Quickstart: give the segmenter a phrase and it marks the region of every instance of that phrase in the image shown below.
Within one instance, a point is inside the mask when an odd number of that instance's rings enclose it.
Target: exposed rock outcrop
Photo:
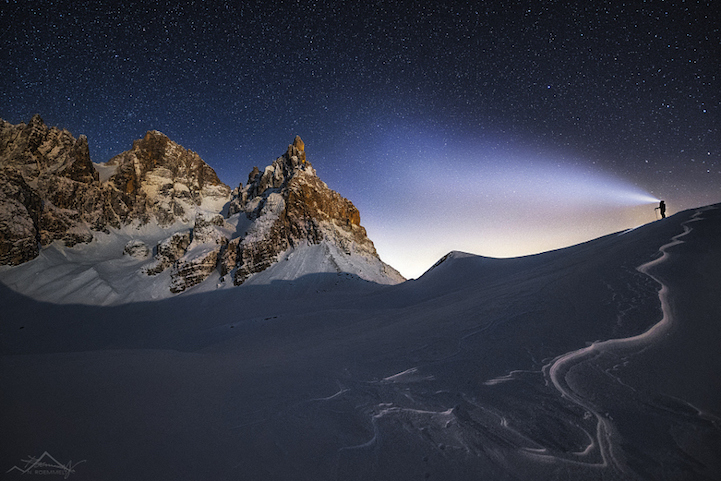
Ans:
[[[62,240],[67,246],[93,239],[91,229],[104,230],[109,221],[102,198],[110,196],[104,194],[96,172],[90,160],[87,140],[84,135],[76,139],[66,130],[47,127],[39,116],[35,115],[28,124],[13,125],[0,120],[0,168],[5,173],[2,180],[4,197],[0,197],[0,211],[11,209],[25,225],[32,220],[33,228],[23,228],[22,241],[15,239],[17,245],[24,245],[25,255],[14,256],[15,261],[26,262],[37,255],[37,244],[46,245],[55,240]],[[22,204],[27,213],[23,212],[17,203]],[[28,247],[35,242],[35,248]]]
[[[170,288],[171,292],[180,292],[205,280],[217,268],[221,253],[228,242],[230,227],[225,224],[225,219],[219,214],[199,213],[196,217],[192,235],[192,240],[185,254],[172,265],[171,276],[172,282]]]
[[[220,247],[216,248],[197,249],[182,258],[174,264],[171,273],[171,282],[170,291],[174,293],[178,293],[203,281],[215,270],[217,265],[220,251]]]
[[[198,210],[206,209],[218,212],[230,198],[230,189],[219,180],[215,172],[195,153],[183,148],[157,131],[148,132],[144,138],[135,142],[132,149],[113,158],[105,167],[111,167],[114,173],[103,182],[90,159],[87,138],[82,135],[76,139],[66,130],[46,126],[40,116],[35,115],[28,124],[13,125],[0,120],[0,263],[13,265],[25,262],[37,256],[40,247],[57,240],[68,246],[92,241],[94,233],[131,224],[142,225],[155,220],[160,226],[169,226],[177,222],[191,224]]]
[[[205,203],[209,209],[218,210],[229,200],[230,189],[220,181],[214,170],[203,161],[195,152],[187,150],[157,131],[148,131],[143,139],[135,141],[131,150],[122,153],[110,160],[107,165],[116,167],[115,174],[110,177],[108,181],[119,193],[119,210],[128,217],[146,222],[156,219],[160,226],[168,226],[177,221],[188,223],[194,219],[197,207]]]
[[[38,255],[39,234],[37,228],[40,215],[42,211],[42,200],[24,180],[19,172],[3,168],[0,172],[0,264],[18,265],[34,258]]]
[[[97,232],[110,233],[110,228],[130,230],[132,240],[124,246],[122,254],[141,261],[140,270],[151,277],[169,269],[170,291],[176,293],[202,282],[216,270],[223,277],[233,272],[233,282],[237,285],[276,264],[281,254],[286,253],[288,259],[301,246],[325,244],[315,267],[303,264],[296,272],[312,272],[316,268],[340,272],[346,269],[364,278],[394,283],[404,280],[399,274],[380,260],[360,221],[360,214],[353,204],[322,182],[306,158],[304,142],[297,136],[283,155],[262,170],[256,167],[250,172],[246,186],[241,185],[232,192],[197,154],[178,145],[160,132],[150,131],[129,150],[115,157],[105,164],[93,164],[90,159],[87,139],[83,135],[75,139],[68,131],[46,126],[37,114],[29,123],[14,125],[0,120],[0,264],[18,265],[35,258],[42,247],[58,240],[68,246],[92,242]],[[228,220],[219,214],[228,205]],[[167,276],[159,276],[160,282],[167,282]],[[159,234],[168,236],[158,243]],[[367,268],[375,274],[361,273]],[[157,242],[152,252],[148,245]]]
[[[228,241],[228,235],[227,231],[232,228],[226,225],[225,220],[221,214],[217,214],[205,212],[199,212],[195,218],[191,248],[203,244],[225,245]]]
[[[172,265],[186,253],[187,249],[191,242],[191,232],[189,231],[177,232],[157,244],[156,248],[155,263],[145,269],[145,273],[149,275],[156,275],[163,271]]]
[[[348,255],[355,254],[378,262],[390,278],[399,282],[404,279],[398,272],[381,262],[373,245],[360,223],[360,213],[350,201],[331,189],[317,177],[316,172],[306,158],[303,141],[297,135],[293,144],[289,145],[287,151],[261,172],[255,167],[249,176],[248,184],[234,189],[229,212],[244,212],[254,223],[240,242],[230,244],[223,260],[222,272],[229,272],[234,261],[236,268],[234,279],[235,284],[241,284],[251,276],[268,268],[277,261],[279,254],[290,248],[304,243],[315,244],[326,241],[337,246]]]
[[[139,240],[133,240],[128,242],[124,248],[123,254],[138,259],[143,259],[148,258],[151,252],[148,246],[143,242]]]
[[[181,292],[186,289],[203,281],[217,268],[221,253],[228,242],[232,228],[226,224],[222,215],[205,212],[200,212],[196,215],[193,230],[178,232],[157,244],[155,262],[152,266],[146,268],[145,273],[149,275],[154,275],[170,268],[171,283],[170,290],[175,293]]]

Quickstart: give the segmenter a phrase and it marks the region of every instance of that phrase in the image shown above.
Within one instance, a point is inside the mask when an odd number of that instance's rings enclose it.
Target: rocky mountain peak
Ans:
[[[300,136],[296,135],[296,136],[292,145],[299,151],[304,152],[304,149],[305,145]]]
[[[77,140],[66,130],[62,130],[55,127],[48,127],[40,116],[35,114],[28,124],[22,123],[15,125],[3,121],[0,127],[0,153],[2,165],[18,169],[26,181],[33,182],[40,177],[57,176],[65,177],[74,181],[88,183],[97,180],[98,176],[90,159],[87,138],[82,134]]]
[[[218,212],[229,199],[230,189],[219,180],[215,172],[194,152],[184,149],[157,131],[148,132],[143,139],[134,142],[132,149],[117,156],[103,167],[115,171],[107,181],[102,182],[90,158],[87,138],[82,135],[75,139],[70,132],[46,125],[38,114],[27,123],[13,124],[0,120],[0,264],[19,264],[38,256],[38,244],[45,246],[58,239],[68,246],[92,241],[95,231],[108,231],[109,226],[117,228],[131,223],[146,224],[155,218],[160,225],[167,226],[177,222],[193,224],[198,209],[206,209]]]
[[[306,158],[305,145],[300,137],[296,136],[283,155],[262,171],[255,167],[249,176],[249,181],[245,188],[241,185],[234,190],[229,210],[230,215],[241,213],[255,221],[244,237],[231,242],[226,251],[224,273],[236,268],[234,282],[239,285],[254,274],[263,271],[277,261],[279,255],[290,248],[305,244],[329,243],[349,256],[355,254],[378,263],[379,268],[391,279],[398,281],[404,279],[397,272],[380,261],[374,246],[361,225],[359,211],[350,201],[331,189],[317,177],[316,172]]]
[[[135,192],[146,178],[158,173],[167,174],[158,169],[166,169],[172,178],[181,180],[188,185],[191,189],[200,190],[207,185],[219,186],[224,185],[217,176],[214,170],[200,158],[198,154],[179,145],[160,132],[155,130],[147,132],[143,138],[135,141],[131,150],[122,153],[110,160],[107,164],[120,166],[112,181],[126,193]]]
[[[162,226],[167,226],[178,220],[188,223],[195,217],[195,208],[204,202],[221,206],[229,199],[230,189],[220,181],[213,169],[201,159],[198,154],[179,145],[158,131],[148,131],[142,139],[134,141],[132,149],[122,153],[110,160],[107,165],[116,167],[116,172],[108,180],[122,195],[122,200],[131,215],[146,222],[154,216]]]
[[[234,213],[243,210],[240,205],[244,200],[267,197],[272,191],[285,188],[290,180],[297,174],[305,174],[315,176],[316,173],[312,166],[306,159],[305,146],[300,136],[296,136],[293,143],[289,145],[286,152],[261,172],[256,166],[249,175],[248,184],[244,190],[241,185],[237,191],[239,200],[232,208]]]
[[[203,282],[217,270],[221,284],[230,272],[235,285],[239,284],[301,251],[298,272],[346,272],[375,282],[395,283],[403,280],[402,276],[381,261],[360,222],[360,214],[353,204],[322,182],[306,157],[304,141],[297,135],[281,156],[263,169],[252,168],[247,186],[239,185],[232,193],[198,154],[179,145],[160,132],[150,130],[129,149],[104,164],[93,164],[90,159],[87,140],[83,135],[75,139],[68,131],[46,126],[40,116],[34,116],[29,123],[14,125],[0,120],[0,264],[22,264],[38,256],[40,249],[58,240],[69,247],[79,243],[91,243],[97,231],[131,237],[116,254],[137,263],[137,270],[149,284],[168,282],[169,292],[177,293]],[[228,218],[220,215],[228,204]]]

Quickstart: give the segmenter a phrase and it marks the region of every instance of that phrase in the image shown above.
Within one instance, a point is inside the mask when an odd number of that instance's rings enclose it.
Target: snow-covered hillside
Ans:
[[[453,252],[417,280],[386,286],[338,272],[326,256],[312,250],[329,246],[307,244],[308,255],[281,258],[297,276],[273,275],[272,267],[237,289],[197,289],[171,298],[106,306],[42,302],[0,285],[2,305],[0,376],[0,466],[7,479],[22,479],[30,457],[58,460],[69,479],[302,479],[313,480],[494,479],[498,480],[721,479],[721,300],[721,205],[683,212],[664,220],[565,249],[517,259],[491,259]],[[310,274],[301,262],[318,254],[328,268]],[[37,284],[54,273],[36,270]],[[102,266],[86,278],[102,277]],[[47,256],[70,252],[45,250]]]

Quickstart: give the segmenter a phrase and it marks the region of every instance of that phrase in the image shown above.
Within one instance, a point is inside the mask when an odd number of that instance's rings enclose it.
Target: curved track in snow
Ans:
[[[673,237],[670,242],[658,248],[661,256],[638,267],[638,271],[650,277],[661,285],[658,295],[662,312],[662,319],[644,332],[634,336],[595,342],[588,346],[559,356],[542,368],[546,379],[563,397],[592,415],[596,420],[595,434],[586,450],[578,453],[568,453],[562,457],[544,452],[529,452],[532,456],[537,456],[604,469],[608,469],[620,476],[634,476],[627,468],[623,458],[615,450],[617,433],[613,419],[590,399],[575,388],[569,374],[575,369],[594,362],[606,354],[610,354],[626,359],[641,352],[668,333],[674,321],[669,304],[669,287],[650,273],[651,269],[668,260],[668,249],[685,242],[681,239],[692,231],[690,224],[702,219],[703,210],[698,210],[690,219],[682,223],[683,232]],[[600,456],[601,462],[593,462]]]

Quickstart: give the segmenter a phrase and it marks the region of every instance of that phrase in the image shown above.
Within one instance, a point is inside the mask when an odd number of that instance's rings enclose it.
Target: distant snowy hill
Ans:
[[[41,291],[47,279],[72,279],[64,270],[83,263],[94,266],[77,273],[86,287],[67,286],[68,295],[101,289],[100,279],[141,261],[142,247],[129,245],[130,255],[101,262],[93,259],[93,245],[102,253],[105,242],[123,250],[133,235],[122,230],[75,248],[43,248],[36,260],[17,267],[3,267],[0,297],[0,468],[7,479],[23,479],[22,473],[35,459],[65,466],[56,468],[71,479],[417,480],[721,480],[721,204],[683,212],[624,233],[616,233],[573,247],[516,259],[489,259],[453,251],[419,279],[388,286],[337,272],[370,268],[326,237],[281,251],[275,264],[247,278],[241,288],[216,288],[219,279],[209,279],[175,297],[106,306],[39,301],[8,287],[9,273],[25,272],[35,280],[16,280]],[[238,218],[248,223],[269,214],[269,228],[294,230],[292,218],[273,228],[284,180],[246,215],[253,205],[236,189],[234,196]],[[141,276],[117,280],[114,289],[153,292]],[[32,294],[40,299],[63,282],[47,280],[48,292]],[[320,225],[306,232],[353,228]],[[207,222],[221,233],[239,229]],[[36,261],[48,269],[20,270]],[[150,246],[155,231],[142,232]],[[176,244],[184,245],[181,229]]]
[[[104,305],[165,298],[190,289],[204,291],[238,285],[291,279],[313,273],[349,274],[385,285],[404,281],[399,272],[382,262],[360,222],[360,214],[353,204],[323,184],[306,158],[304,142],[298,136],[285,153],[261,172],[255,167],[246,186],[231,191],[196,153],[183,148],[158,131],[150,131],[131,148],[102,165],[90,162],[86,138],[75,139],[69,132],[46,126],[37,114],[28,124],[13,125],[0,120],[0,279],[8,286],[37,300]]]

